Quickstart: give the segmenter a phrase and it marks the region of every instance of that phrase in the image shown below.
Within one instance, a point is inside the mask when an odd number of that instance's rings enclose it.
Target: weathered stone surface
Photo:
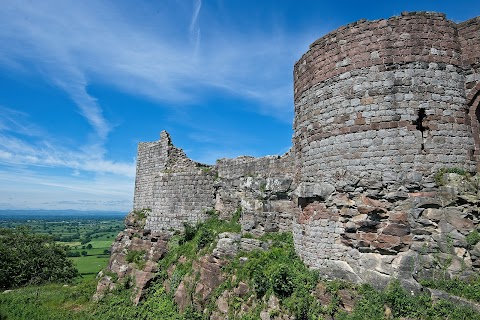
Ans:
[[[396,236],[402,237],[403,236],[410,234],[410,227],[407,225],[394,223],[390,223],[382,230],[382,234]]]
[[[274,231],[292,231],[296,251],[309,267],[325,270],[328,275],[359,281],[371,279],[380,285],[390,277],[401,277],[406,285],[410,285],[412,273],[424,269],[427,275],[434,268],[425,257],[438,250],[445,254],[452,254],[474,268],[480,266],[477,249],[467,248],[465,236],[479,225],[478,211],[480,178],[447,173],[443,175],[442,187],[436,185],[439,169],[458,167],[473,173],[479,160],[478,120],[476,114],[478,102],[479,19],[456,24],[438,13],[410,13],[389,19],[357,22],[334,31],[315,41],[294,67],[294,129],[292,149],[283,156],[251,157],[218,160],[213,167],[189,160],[183,151],[173,146],[169,134],[162,131],[159,141],[139,144],[134,205],[135,210],[149,209],[144,228],[152,232],[182,230],[184,222],[193,224],[208,218],[206,211],[218,210],[220,219],[228,219],[239,213],[242,233],[257,236]],[[254,250],[265,248],[265,244],[254,240],[225,237],[220,239],[211,259],[233,256],[237,250]],[[110,268],[123,276],[129,272],[121,252]],[[369,254],[381,254],[374,270],[365,269],[360,263]],[[209,295],[206,283],[195,289],[202,295]],[[448,271],[450,275],[462,274],[455,263]],[[129,239],[136,246],[142,246],[137,240]],[[414,32],[420,25],[423,32]],[[425,268],[419,264],[427,260]],[[134,220],[129,225],[138,226]]]
[[[238,296],[242,297],[246,295],[249,291],[249,287],[247,283],[243,282],[239,282],[239,283],[235,289],[234,287],[234,293]]]
[[[138,303],[150,281],[156,276],[157,271],[157,262],[164,256],[167,251],[167,242],[170,236],[166,233],[150,232],[145,232],[132,229],[127,229],[119,234],[111,248],[111,256],[106,271],[116,273],[118,277],[118,282],[124,282],[130,277],[134,279],[133,287],[135,292],[133,299],[134,304]],[[129,251],[143,252],[144,263],[141,265],[131,262],[126,261],[126,256]],[[106,285],[107,278],[101,280],[96,294],[97,299],[101,298],[105,293],[106,288],[111,289],[116,285],[113,283]]]
[[[302,198],[313,198],[318,197],[323,200],[325,200],[335,191],[335,187],[328,183],[313,183],[303,182],[305,183],[300,183],[295,191],[295,195]]]
[[[207,255],[202,257],[197,261],[193,263],[193,269],[200,274],[200,278],[195,288],[195,294],[200,297],[202,302],[207,301],[213,291],[224,281],[224,277],[221,268],[225,264],[225,260],[219,259],[211,255]]]
[[[98,301],[102,299],[105,295],[107,293],[115,289],[116,286],[114,282],[110,276],[107,276],[103,275],[103,272],[100,272],[99,275],[100,280],[97,284],[96,291],[93,297],[93,301],[97,302]]]
[[[189,294],[184,281],[181,281],[174,295],[174,300],[177,305],[180,312],[184,311],[186,307],[192,303],[191,298]]]
[[[228,301],[228,291],[225,291],[218,297],[217,302],[217,307],[220,312],[224,314],[226,314],[227,313],[229,308]]]
[[[219,235],[219,239],[216,246],[216,247],[213,251],[212,255],[218,258],[230,257],[234,257],[237,253],[239,249],[240,238],[240,234],[230,233],[223,233]]]

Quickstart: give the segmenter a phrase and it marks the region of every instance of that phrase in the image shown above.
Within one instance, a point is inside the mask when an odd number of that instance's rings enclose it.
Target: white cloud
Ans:
[[[203,87],[213,87],[223,89],[252,100],[261,102],[264,106],[264,112],[277,116],[279,111],[292,109],[291,68],[304,42],[300,39],[286,36],[279,27],[275,34],[254,30],[233,31],[231,26],[212,18],[216,12],[206,12],[208,19],[200,19],[204,10],[200,0],[194,0],[189,10],[184,12],[178,7],[172,7],[158,12],[155,20],[149,16],[144,19],[148,24],[141,21],[132,13],[122,14],[118,8],[109,3],[68,1],[39,1],[23,3],[11,1],[0,10],[0,38],[5,48],[2,61],[21,61],[20,57],[31,61],[52,81],[68,92],[88,121],[101,136],[105,136],[110,128],[94,98],[89,95],[85,89],[92,77],[131,93],[144,95],[159,101],[189,102],[201,99]],[[183,22],[185,34],[181,33]],[[177,15],[173,14],[175,10],[180,11]]]
[[[124,177],[112,175],[100,175],[93,179],[84,179],[77,177],[43,174],[36,171],[32,171],[24,169],[13,169],[8,172],[0,171],[0,209],[69,209],[88,210],[92,209],[101,210],[112,210],[127,211],[131,209],[133,196],[132,179]]]
[[[5,107],[0,107],[0,163],[6,164],[12,166],[19,166],[60,167],[91,172],[92,173],[108,173],[115,174],[132,178],[135,174],[135,162],[123,163],[104,159],[103,154],[103,147],[94,144],[81,147],[78,149],[66,148],[51,139],[44,131],[30,123],[26,114],[9,109]],[[21,138],[28,135],[28,139]]]
[[[293,62],[303,50],[304,40],[287,35],[278,27],[274,33],[251,27],[235,31],[236,26],[229,25],[229,19],[220,17],[221,10],[214,12],[212,4],[202,4],[202,0],[182,1],[164,1],[140,6],[118,2],[48,0],[44,1],[29,1],[3,0],[0,9],[0,66],[17,72],[40,74],[51,84],[63,90],[77,106],[77,110],[91,126],[93,134],[87,144],[72,147],[68,144],[48,135],[45,129],[37,126],[27,114],[0,106],[0,163],[10,169],[27,168],[65,168],[70,170],[68,176],[73,179],[61,184],[58,177],[41,176],[51,183],[50,187],[78,192],[85,192],[104,185],[89,185],[86,176],[112,176],[129,181],[118,184],[123,188],[133,185],[135,162],[119,162],[108,158],[105,146],[114,127],[106,117],[101,105],[88,90],[90,85],[107,85],[127,93],[174,105],[203,102],[205,89],[213,89],[255,102],[252,110],[290,122],[293,102],[291,73]],[[228,150],[211,150],[203,153],[201,161],[212,162],[219,157],[239,154]],[[68,183],[79,183],[81,190],[73,190]]]

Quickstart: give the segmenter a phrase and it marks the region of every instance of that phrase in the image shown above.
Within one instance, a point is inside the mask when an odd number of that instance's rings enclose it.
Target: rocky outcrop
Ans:
[[[321,270],[326,275],[343,278],[356,282],[367,282],[379,288],[385,287],[392,278],[401,279],[403,285],[413,290],[419,286],[416,280],[427,278],[467,277],[478,270],[478,247],[477,243],[480,239],[475,237],[480,221],[478,202],[480,196],[477,176],[472,177],[453,173],[444,173],[439,176],[441,186],[423,192],[410,190],[403,186],[392,189],[387,186],[371,190],[366,186],[350,192],[329,189],[330,195],[322,191],[311,192],[308,197],[298,199],[301,209],[297,214],[294,221],[294,231],[296,250],[308,265]]]
[[[167,251],[167,241],[171,235],[164,233],[153,233],[148,230],[127,229],[119,233],[111,248],[111,255],[109,263],[106,270],[100,272],[98,276],[100,278],[94,298],[94,300],[99,300],[106,294],[113,289],[120,283],[126,283],[127,286],[133,286],[135,294],[133,298],[134,305],[138,303],[148,285],[155,277],[158,271],[157,264]],[[131,222],[130,218],[131,213],[127,218],[127,222]]]

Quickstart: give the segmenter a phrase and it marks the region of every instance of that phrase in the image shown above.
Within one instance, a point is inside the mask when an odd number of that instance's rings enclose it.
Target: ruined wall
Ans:
[[[458,27],[459,40],[462,48],[462,59],[466,75],[466,82],[465,87],[467,92],[467,96],[473,97],[477,93],[480,88],[477,84],[480,84],[480,42],[480,38],[478,35],[478,31],[480,27],[480,17],[474,18],[459,24]]]
[[[213,185],[215,178],[210,172],[209,167],[190,160],[181,149],[174,147],[168,132],[162,131],[159,141],[153,142],[139,143],[137,161],[134,202],[134,210],[149,209],[145,228],[156,231],[165,230],[177,230],[182,229],[184,223],[195,223],[206,218],[205,212],[214,208]]]
[[[245,157],[218,160],[215,166],[202,165],[187,158],[183,151],[173,146],[167,133],[162,131],[160,142],[139,143],[134,209],[151,209],[144,228],[154,230],[181,230],[184,222],[194,223],[205,219],[207,210],[215,209],[223,219],[231,218],[235,212],[240,212],[242,232],[257,235],[272,231],[293,231],[295,250],[309,266],[322,270],[323,274],[359,282],[366,281],[382,286],[393,276],[401,278],[415,286],[415,277],[420,274],[429,275],[441,270],[445,274],[457,275],[480,266],[480,245],[473,247],[467,243],[466,236],[480,225],[479,202],[480,179],[466,180],[440,187],[433,177],[441,168],[459,167],[473,172],[480,156],[479,118],[480,90],[480,18],[474,18],[459,25],[447,20],[443,14],[421,12],[375,21],[362,20],[338,29],[315,41],[294,67],[294,87],[295,109],[293,147],[286,155],[259,158]]]
[[[216,209],[221,212],[234,212],[238,207],[242,209],[241,223],[242,231],[258,235],[268,232],[277,231],[290,231],[295,206],[292,200],[292,193],[296,187],[293,177],[293,155],[289,152],[282,156],[268,156],[260,158],[246,157],[241,157],[233,159],[219,159],[215,167],[218,172],[219,180],[218,184]]]
[[[194,224],[205,220],[208,216],[207,211],[215,210],[220,213],[220,217],[226,219],[231,218],[238,209],[242,212],[241,224],[244,231],[259,234],[270,231],[291,231],[292,211],[295,208],[290,196],[295,187],[292,176],[293,170],[293,157],[289,152],[283,156],[269,156],[260,158],[242,157],[231,159],[220,159],[214,167],[191,161],[181,149],[177,148],[173,145],[168,132],[162,131],[160,141],[139,143],[134,203],[134,211],[149,209],[143,211],[147,216],[145,228],[153,231],[172,230],[182,230],[185,223]]]
[[[227,179],[234,179],[242,177],[255,176],[261,176],[265,178],[272,177],[292,177],[293,173],[293,159],[292,154],[288,153],[283,156],[268,156],[259,158],[249,157],[241,157],[230,159],[225,158],[217,160],[216,166],[218,170],[219,177]]]
[[[134,201],[133,210],[141,210],[145,208],[152,208],[154,199],[153,193],[156,176],[165,169],[167,161],[169,142],[170,144],[170,138],[166,132],[162,132],[161,135],[160,140],[156,142],[140,142],[138,146],[137,158],[136,177],[135,182]]]

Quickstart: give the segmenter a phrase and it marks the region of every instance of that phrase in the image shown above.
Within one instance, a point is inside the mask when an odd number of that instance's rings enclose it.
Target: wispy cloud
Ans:
[[[13,169],[8,172],[0,171],[0,209],[28,208],[35,209],[63,209],[72,208],[84,210],[89,209],[114,210],[128,211],[131,207],[132,203],[132,187],[130,179],[112,175],[102,175],[90,180],[79,179],[75,177],[62,176],[58,175],[44,174],[26,169]]]
[[[46,131],[37,127],[30,122],[27,114],[4,107],[0,107],[0,164],[4,164],[13,166],[17,165],[47,167],[59,167],[68,168],[78,172],[78,170],[87,171],[93,173],[109,173],[116,174],[132,178],[135,173],[135,165],[133,161],[130,163],[122,163],[104,159],[102,153],[93,153],[92,149],[97,148],[94,144],[89,146],[85,146],[78,149],[66,148],[50,137]],[[29,139],[23,139],[23,137],[28,135]]]
[[[189,30],[190,32],[190,37],[192,42],[194,42],[194,58],[197,59],[198,52],[200,45],[201,36],[201,32],[197,22],[198,22],[198,18],[201,10],[202,2],[201,0],[195,0],[194,3],[194,10],[193,12]]]
[[[70,170],[68,177],[75,180],[63,180],[59,177],[43,175],[38,178],[48,180],[57,191],[65,187],[72,192],[87,192],[89,179],[82,179],[86,174],[97,177],[112,176],[122,180],[121,187],[132,186],[135,169],[134,162],[116,161],[109,157],[106,147],[115,128],[97,97],[89,89],[98,85],[116,89],[124,93],[151,100],[162,106],[197,105],[208,99],[205,92],[212,91],[224,93],[252,102],[252,111],[269,115],[290,123],[292,111],[291,71],[293,62],[302,50],[303,40],[286,32],[280,27],[271,32],[245,24],[244,28],[232,25],[228,17],[222,17],[222,10],[209,3],[200,0],[182,1],[165,1],[138,6],[124,2],[92,2],[56,0],[34,1],[3,0],[0,9],[0,67],[18,73],[40,75],[51,85],[57,87],[66,93],[91,128],[88,137],[77,138],[71,143],[49,136],[47,128],[40,127],[25,113],[14,111],[13,106],[0,107],[0,164],[10,172],[22,168],[32,169],[59,168]],[[218,157],[250,152],[220,148],[203,151],[202,161],[211,162]],[[70,183],[81,186],[82,190],[73,190],[66,187]],[[12,175],[8,181],[15,181]]]
[[[94,98],[86,91],[89,75],[100,77],[101,81],[135,94],[145,95],[159,101],[189,102],[201,100],[202,86],[220,88],[263,104],[265,109],[273,109],[272,115],[277,115],[280,109],[290,110],[292,105],[291,74],[292,63],[297,56],[302,39],[290,37],[279,28],[275,34],[254,30],[233,31],[233,27],[213,20],[214,12],[209,12],[209,19],[200,19],[203,8],[201,0],[193,0],[190,11],[184,17],[172,16],[171,10],[160,11],[155,21],[148,20],[149,25],[139,24],[130,17],[122,15],[117,8],[106,3],[94,2],[87,5],[81,2],[49,1],[22,3],[7,1],[7,5],[0,9],[0,39],[6,46],[4,61],[18,61],[19,55],[31,61],[44,71],[46,76],[68,92],[86,118],[100,136],[104,136],[111,130]],[[186,35],[178,34],[183,17],[185,25]]]

